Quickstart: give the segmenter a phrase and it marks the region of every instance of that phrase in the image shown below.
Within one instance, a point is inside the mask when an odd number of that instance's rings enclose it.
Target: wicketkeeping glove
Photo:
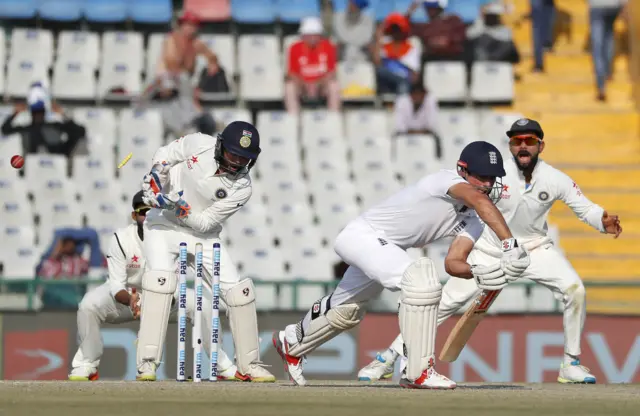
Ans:
[[[515,239],[503,240],[503,255],[501,259],[500,266],[503,272],[505,273],[507,281],[510,282],[517,280],[527,268],[530,264],[530,257],[528,252],[523,247],[519,247]]]
[[[472,265],[471,269],[475,281],[479,288],[485,290],[499,290],[505,287],[508,283],[502,270],[500,262],[489,266],[482,266]]]

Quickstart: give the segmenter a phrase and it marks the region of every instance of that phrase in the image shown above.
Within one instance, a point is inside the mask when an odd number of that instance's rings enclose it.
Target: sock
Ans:
[[[572,355],[567,353],[565,353],[564,356],[564,364],[569,365],[573,362],[577,360],[579,361],[579,356]]]

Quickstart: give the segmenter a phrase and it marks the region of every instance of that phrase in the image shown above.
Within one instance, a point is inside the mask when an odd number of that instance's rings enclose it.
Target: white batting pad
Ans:
[[[399,315],[401,333],[404,340],[407,359],[406,377],[411,381],[418,379],[424,370],[428,368],[429,362],[434,356],[435,350],[436,324],[438,305],[442,295],[442,289],[434,263],[429,258],[420,258],[409,266],[405,271],[401,283],[401,297]]]
[[[228,314],[230,327],[234,341],[237,367],[240,374],[248,374],[250,364],[260,361],[259,360],[259,342],[257,316],[255,302],[255,287],[250,279],[244,279],[225,291],[221,291],[224,300],[228,307]]]
[[[289,354],[296,357],[302,356],[311,352],[321,345],[327,342],[344,331],[355,327],[363,318],[365,311],[362,303],[352,303],[333,306],[326,312],[327,296],[317,301],[312,307],[310,321],[306,328],[303,328],[304,323],[304,319],[296,325],[296,335],[299,342],[289,348]]]
[[[177,278],[174,270],[169,271],[148,271],[143,275],[142,282],[142,287],[141,318],[138,339],[138,360],[139,364],[143,361],[152,361],[159,364],[161,360],[173,295],[177,287]]]

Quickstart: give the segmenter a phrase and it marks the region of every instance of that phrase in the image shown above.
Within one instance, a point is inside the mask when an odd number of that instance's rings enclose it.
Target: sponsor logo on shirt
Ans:
[[[139,257],[135,255],[133,257],[132,255],[131,261],[128,263],[127,268],[132,269],[139,269],[140,267],[139,261]]]
[[[467,225],[466,221],[463,220],[454,227],[453,232],[454,234],[458,234],[464,230],[464,229]]]
[[[500,194],[500,199],[510,199],[510,195],[508,192],[509,187],[508,185],[504,185],[502,191],[501,196]]]
[[[197,163],[198,163],[198,157],[196,156],[192,156],[191,158],[186,161],[188,169],[191,170],[193,169],[193,165]]]

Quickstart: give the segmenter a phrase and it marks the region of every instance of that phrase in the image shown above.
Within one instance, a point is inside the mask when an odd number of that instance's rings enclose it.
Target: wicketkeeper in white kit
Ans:
[[[86,293],[79,305],[77,316],[79,347],[72,363],[72,369],[68,378],[72,381],[94,381],[99,378],[98,369],[103,352],[103,344],[99,327],[104,323],[116,324],[134,321],[139,318],[139,292],[141,288],[141,282],[146,263],[142,248],[144,238],[143,223],[150,208],[143,201],[141,190],[133,197],[131,217],[134,223],[118,230],[113,235],[106,255],[108,267],[108,278],[105,283]],[[220,380],[235,380],[236,368],[223,350],[219,349]],[[188,288],[187,305],[187,316],[192,321],[195,308],[193,290]],[[177,317],[177,306],[171,310],[171,318]],[[211,343],[205,342],[204,346],[207,351]],[[207,326],[209,321],[205,319]]]
[[[580,343],[586,315],[586,292],[580,277],[560,251],[555,248],[548,234],[547,219],[549,211],[556,201],[563,201],[579,219],[602,233],[612,234],[617,238],[622,231],[618,216],[609,214],[606,210],[590,201],[570,177],[541,160],[538,155],[545,149],[543,130],[537,121],[524,118],[515,122],[507,133],[510,140],[510,151],[513,156],[505,165],[506,171],[500,200],[496,205],[505,218],[516,239],[530,252],[531,263],[522,276],[548,287],[564,305],[564,326],[565,352],[557,380],[561,383],[595,383],[596,379],[580,362]],[[438,314],[438,325],[456,312],[479,293],[480,289],[475,281],[459,279],[454,277],[445,284]],[[403,335],[399,335],[385,353],[378,354],[376,359],[359,371],[359,379],[365,381],[392,378],[395,360],[402,354]],[[501,256],[501,242],[490,229],[486,229],[468,257],[470,263],[484,266],[495,263]]]
[[[528,253],[518,245],[490,196],[497,200],[502,189],[500,177],[505,175],[501,155],[495,146],[482,141],[469,144],[461,153],[457,171],[445,170],[425,177],[369,209],[347,225],[337,237],[334,246],[336,252],[349,266],[338,286],[331,294],[318,300],[302,320],[274,333],[273,343],[283,360],[290,378],[296,385],[305,385],[306,381],[302,372],[305,355],[344,331],[354,327],[363,319],[365,303],[387,289],[400,292],[399,321],[409,362],[400,382],[402,387],[417,388],[454,389],[456,383],[437,373],[434,367],[437,308],[441,298],[442,286],[434,264],[429,258],[412,259],[406,250],[412,247],[420,247],[446,237],[455,237],[445,262],[448,273],[467,279],[474,279],[487,288],[501,287],[509,280],[516,280],[529,265]],[[492,265],[485,266],[469,266],[466,255],[482,233],[484,226],[478,217],[499,236],[504,250]]]
[[[179,245],[184,241],[193,255],[197,242],[203,244],[203,263],[205,286],[205,305],[209,303],[212,278],[213,242],[219,243],[223,223],[249,200],[252,188],[249,172],[260,154],[260,139],[257,129],[249,122],[233,121],[216,137],[198,133],[187,135],[159,149],[154,156],[151,171],[143,180],[144,201],[154,207],[145,219],[143,248],[147,262],[142,281],[141,320],[138,342],[138,356],[141,361],[138,371],[137,380],[155,381],[157,368],[161,360],[166,334],[167,322],[172,296],[177,286],[174,265],[179,253]],[[234,265],[223,243],[221,250],[220,294],[227,307],[230,327],[234,341],[237,370],[236,377],[242,381],[273,382],[276,378],[265,369],[260,361],[257,316],[255,302],[255,289],[250,279],[240,280]],[[192,254],[189,258],[190,267],[195,267]],[[209,324],[205,334],[212,334]]]

